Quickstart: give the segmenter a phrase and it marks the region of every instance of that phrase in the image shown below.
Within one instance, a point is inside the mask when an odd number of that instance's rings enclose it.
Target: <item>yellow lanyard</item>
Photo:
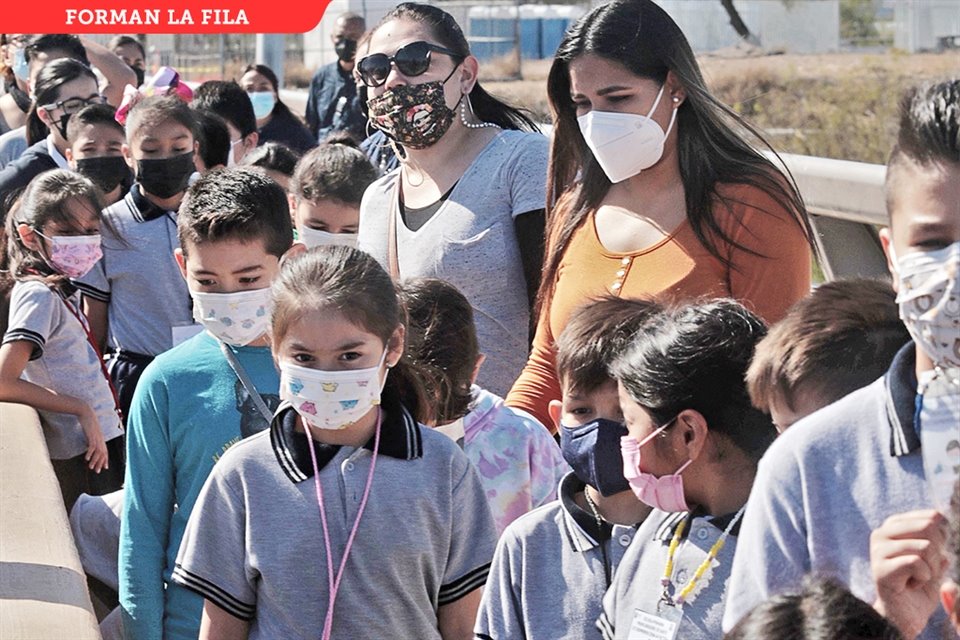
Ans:
[[[687,523],[691,516],[684,519],[677,527],[668,549],[668,556],[661,582],[663,589],[661,600],[672,606],[681,606],[685,603],[692,603],[691,595],[699,581],[711,566],[716,557],[725,544],[730,532],[742,516],[744,509],[742,506],[710,549],[706,558],[698,567],[688,583],[675,598],[671,598],[668,589],[672,581],[671,576],[673,572],[674,559]]]

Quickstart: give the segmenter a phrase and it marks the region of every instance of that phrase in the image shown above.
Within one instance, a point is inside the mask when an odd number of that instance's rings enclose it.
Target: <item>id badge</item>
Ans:
[[[954,486],[960,476],[960,369],[950,368],[926,379],[921,386],[922,401],[919,415],[922,457],[925,475],[934,500],[934,506],[946,514]]]
[[[663,603],[659,606],[657,613],[649,613],[640,609],[635,609],[628,636],[628,640],[675,640],[682,617],[682,607]]]

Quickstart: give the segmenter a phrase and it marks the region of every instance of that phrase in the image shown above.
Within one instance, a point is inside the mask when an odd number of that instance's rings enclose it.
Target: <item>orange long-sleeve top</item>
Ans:
[[[607,251],[598,238],[593,214],[574,232],[558,268],[556,285],[553,296],[541,315],[527,364],[508,395],[507,404],[531,413],[543,424],[553,427],[547,408],[549,401],[562,398],[556,368],[555,338],[563,329],[573,311],[593,298],[606,294],[635,298],[655,298],[664,302],[676,302],[704,297],[730,297],[738,300],[770,324],[784,317],[789,307],[810,291],[811,255],[808,241],[796,218],[760,189],[747,185],[723,185],[718,190],[731,205],[715,205],[715,217],[726,234],[744,250],[727,243],[717,243],[719,250],[730,259],[733,267],[727,267],[704,247],[687,220],[660,242],[639,252],[626,254]]]

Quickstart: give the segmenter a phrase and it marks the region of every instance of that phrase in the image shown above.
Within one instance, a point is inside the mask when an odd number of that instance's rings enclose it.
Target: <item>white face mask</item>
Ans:
[[[891,243],[890,248],[899,283],[897,300],[900,316],[917,345],[941,368],[960,367],[960,242],[956,242],[939,250],[910,252],[897,259]]]
[[[289,401],[302,419],[312,426],[326,430],[339,430],[347,427],[361,418],[373,407],[380,404],[380,396],[385,379],[380,381],[380,369],[386,357],[386,348],[377,365],[366,369],[328,371],[308,368],[285,362],[280,362],[280,398]]]
[[[231,293],[221,293],[191,292],[194,304],[194,318],[210,333],[223,342],[235,346],[244,346],[266,333],[269,327],[271,308],[271,288],[267,288]]]
[[[634,176],[656,164],[662,157],[665,140],[672,129],[678,109],[673,109],[666,133],[651,116],[656,111],[665,89],[664,85],[647,115],[598,111],[593,111],[578,117],[578,124],[588,146],[610,181],[617,183]]]
[[[347,246],[355,248],[357,244],[358,233],[332,233],[320,230],[314,229],[304,226],[298,230],[298,238],[309,249],[319,246],[336,245]]]

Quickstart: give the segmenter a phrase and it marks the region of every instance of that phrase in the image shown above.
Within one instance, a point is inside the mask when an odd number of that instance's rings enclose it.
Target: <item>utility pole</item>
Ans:
[[[256,39],[256,63],[265,65],[271,68],[277,76],[278,82],[278,90],[282,89],[284,85],[285,43],[285,34],[257,34]]]

